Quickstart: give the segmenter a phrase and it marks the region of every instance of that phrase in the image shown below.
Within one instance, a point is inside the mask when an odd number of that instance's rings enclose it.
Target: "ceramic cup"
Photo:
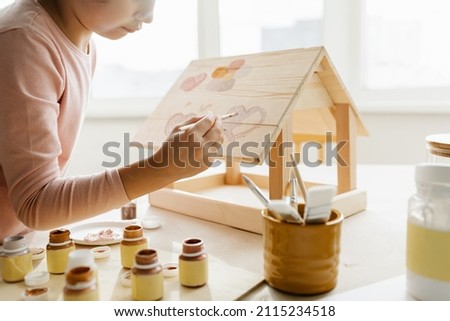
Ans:
[[[302,295],[313,295],[331,291],[337,283],[340,248],[340,236],[343,217],[339,212],[333,210],[329,221],[325,223],[305,225],[283,222],[271,216],[270,210],[265,209],[261,212],[264,219],[263,241],[264,253],[264,274],[266,282],[271,286],[279,290],[290,293]],[[304,211],[304,204],[300,204],[298,208],[300,215]]]

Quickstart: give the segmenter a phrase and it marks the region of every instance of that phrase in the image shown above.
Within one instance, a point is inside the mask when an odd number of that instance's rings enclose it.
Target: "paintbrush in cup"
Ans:
[[[298,163],[296,162],[295,155],[293,152],[292,154],[290,154],[291,159],[294,165],[293,169],[302,193],[305,204],[306,204],[307,200],[307,192],[306,187],[303,180],[302,179],[298,166]]]

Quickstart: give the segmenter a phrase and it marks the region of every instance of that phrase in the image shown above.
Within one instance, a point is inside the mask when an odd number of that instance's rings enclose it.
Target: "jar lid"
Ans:
[[[68,263],[66,268],[66,272],[74,268],[79,267],[85,266],[86,267],[91,267],[95,265],[94,257],[93,255],[89,250],[85,249],[80,249],[82,250],[76,250],[69,253],[68,259]]]
[[[32,259],[33,261],[38,260],[40,260],[44,258],[45,256],[45,249],[38,247],[34,248],[30,248],[30,250],[32,253]]]
[[[450,157],[450,134],[433,134],[435,135],[430,135],[425,138],[428,150],[433,154],[446,157]]]
[[[161,225],[161,218],[155,215],[152,215],[144,217],[141,220],[141,224],[144,229],[155,229],[160,227]]]
[[[50,300],[49,295],[49,289],[45,287],[41,288],[26,289],[22,294],[22,298],[26,301],[46,301]]]
[[[450,165],[440,164],[417,164],[415,170],[415,178],[416,182],[425,183],[446,184],[450,184]]]
[[[177,276],[179,268],[178,263],[172,262],[168,263],[166,263],[162,265],[163,271],[163,276],[167,278],[169,278]]]
[[[128,225],[130,226],[126,226],[123,230],[123,239],[125,240],[132,241],[139,240],[143,238],[143,231],[141,226],[137,225]]]
[[[25,275],[24,280],[26,285],[30,287],[38,287],[44,285],[49,282],[49,273],[46,271],[33,271]]]
[[[26,245],[25,240],[23,236],[12,236],[5,238],[3,241],[3,252],[6,256],[25,251],[28,249]]]
[[[194,257],[202,255],[205,253],[205,248],[203,240],[202,240],[198,238],[188,238],[183,241],[182,255],[188,257]]]
[[[95,247],[90,250],[95,260],[105,259],[109,257],[111,253],[111,248],[108,246],[98,246],[100,247]]]

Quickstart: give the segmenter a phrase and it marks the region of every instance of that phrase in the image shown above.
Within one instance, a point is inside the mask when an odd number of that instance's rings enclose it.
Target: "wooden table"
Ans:
[[[354,289],[405,274],[405,254],[407,203],[408,197],[414,193],[414,166],[376,166],[367,165],[358,167],[358,187],[368,190],[368,209],[362,212],[346,219],[343,225],[341,244],[342,248],[340,260],[338,285],[332,292],[321,296],[298,296],[286,294],[272,288],[263,281],[262,236],[214,223],[148,206],[145,197],[138,201],[138,218],[148,215],[159,215],[162,219],[162,226],[154,230],[145,230],[145,235],[149,241],[149,247],[157,250],[161,262],[176,261],[181,249],[181,242],[187,237],[197,237],[204,240],[210,259],[210,280],[207,286],[197,289],[187,289],[179,286],[177,279],[165,279],[165,293],[164,300],[310,300],[321,299]],[[131,290],[120,285],[120,274],[124,272],[120,265],[119,244],[111,245],[112,255],[107,261],[97,261],[100,287],[100,296],[102,300],[131,300]],[[23,282],[8,284],[0,280],[0,300],[18,300],[25,287]],[[48,285],[51,290],[51,299],[61,300],[64,277],[60,275],[51,275],[51,280]],[[48,241],[48,231],[30,233],[26,238],[30,247],[45,247]],[[115,210],[68,227],[94,222],[120,220],[120,210]],[[46,269],[46,262],[43,260],[37,264],[36,269]]]

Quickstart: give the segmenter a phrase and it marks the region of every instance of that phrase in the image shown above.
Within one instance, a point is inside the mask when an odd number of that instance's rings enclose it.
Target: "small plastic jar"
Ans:
[[[75,246],[73,242],[70,237],[70,231],[66,229],[58,229],[50,232],[49,235],[49,242],[46,248],[47,262],[47,268],[49,273],[54,274],[61,274],[65,273],[67,266],[69,258],[69,254],[75,250]]]
[[[132,296],[133,300],[152,300],[150,301],[160,300],[163,296],[164,292],[163,283],[163,270],[161,265],[158,261],[157,251],[150,249],[144,249],[136,253],[135,258],[135,263],[131,273]]]
[[[179,257],[179,280],[182,285],[188,287],[199,287],[205,285],[208,280],[208,258],[205,251],[204,242],[200,239],[194,238],[190,238],[183,241],[182,253]]]
[[[121,259],[121,263],[124,268],[132,269],[135,258],[135,254],[140,250],[147,249],[148,247],[147,240],[144,236],[142,227],[137,225],[131,225],[124,228],[123,235],[123,239],[120,246]]]
[[[66,281],[64,289],[64,301],[99,301],[99,293],[94,271],[92,268],[83,266],[84,267],[77,267],[70,270],[66,273]]]
[[[427,156],[427,162],[434,164],[443,164],[450,165],[450,134],[436,134],[434,135],[430,135],[426,137],[426,145],[428,153]]]
[[[2,269],[2,277],[5,282],[16,282],[23,281],[26,275],[33,270],[32,259],[32,254],[28,247],[26,246],[25,241],[23,236],[12,236],[4,239],[3,242],[3,251],[0,255]]]
[[[130,202],[121,207],[121,219],[124,220],[131,220],[136,219],[137,215],[137,208],[135,200]]]
[[[409,293],[417,299],[424,300],[450,300],[450,253],[449,249],[450,235],[450,166],[439,164],[421,164],[416,166],[415,175],[417,191],[409,200],[408,209],[406,266],[407,264],[407,288]]]
[[[68,263],[66,269],[66,273],[70,270],[77,267],[90,267],[94,272],[94,276],[98,286],[98,269],[93,254],[89,251],[91,250],[84,249],[80,249],[82,250],[76,250],[70,253]]]

